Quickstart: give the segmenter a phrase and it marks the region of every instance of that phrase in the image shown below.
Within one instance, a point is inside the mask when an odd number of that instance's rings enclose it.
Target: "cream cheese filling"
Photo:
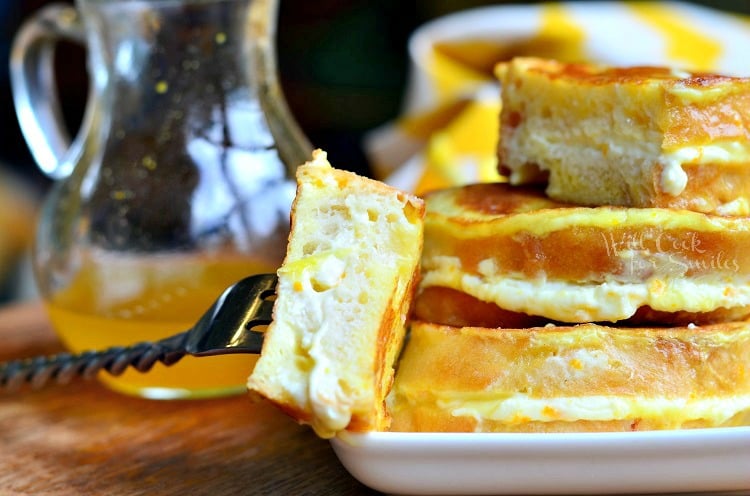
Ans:
[[[655,310],[669,312],[683,311],[694,312],[709,312],[722,307],[729,308],[750,305],[750,277],[738,274],[712,273],[697,278],[677,277],[652,277],[644,281],[626,282],[615,281],[585,284],[541,278],[531,279],[514,278],[504,274],[492,274],[478,275],[466,273],[460,269],[460,262],[453,257],[442,257],[441,263],[423,272],[421,287],[440,286],[456,289],[483,301],[492,302],[507,310],[541,316],[551,319],[566,322],[619,321],[633,316],[638,308],[648,306]]]
[[[516,393],[500,398],[488,392],[486,398],[477,398],[475,394],[465,398],[459,393],[435,393],[437,407],[456,416],[473,417],[479,422],[485,420],[509,423],[589,420],[590,421],[604,421],[641,418],[653,419],[658,418],[669,419],[677,425],[694,420],[707,420],[713,425],[721,425],[737,414],[750,409],[750,395],[738,395],[721,398],[717,397],[696,399],[684,398],[633,398],[602,395],[544,398],[532,398],[525,394]]]
[[[296,381],[289,381],[289,390],[299,405],[308,405],[314,414],[311,426],[322,435],[331,435],[347,426],[352,416],[352,404],[340,390],[336,364],[321,339],[340,325],[340,313],[337,302],[327,291],[336,289],[343,280],[347,265],[348,250],[340,249],[320,253],[289,264],[279,271],[279,286],[281,291],[294,295],[295,304],[282,310],[280,314],[292,316],[294,320],[286,323],[296,330],[298,344],[307,360],[307,365],[301,369],[308,373],[308,380],[297,380],[296,384],[307,384],[307,387],[294,387]]]
[[[684,147],[663,153],[660,162],[663,168],[660,180],[661,190],[670,195],[676,196],[682,193],[687,185],[688,177],[681,165],[686,164],[724,164],[732,162],[745,162],[750,160],[750,143],[735,141],[731,141],[723,143],[714,143],[709,145]]]

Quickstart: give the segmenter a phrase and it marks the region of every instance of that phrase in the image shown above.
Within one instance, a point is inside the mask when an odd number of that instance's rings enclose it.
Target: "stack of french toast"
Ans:
[[[618,431],[727,426],[750,422],[750,253],[750,80],[648,67],[614,68],[520,57],[497,65],[502,101],[498,162],[509,183],[464,186],[428,194],[421,281],[415,303],[414,320],[389,401],[394,431],[479,431],[483,432]]]
[[[288,255],[280,271],[276,305],[261,357],[247,385],[252,392],[268,399],[325,438],[345,429],[421,432],[557,432],[650,430],[745,425],[750,419],[750,80],[651,67],[617,68],[520,58],[497,65],[502,101],[498,164],[508,182],[470,185],[432,192],[423,200],[372,180],[333,169],[321,151],[299,170]]]

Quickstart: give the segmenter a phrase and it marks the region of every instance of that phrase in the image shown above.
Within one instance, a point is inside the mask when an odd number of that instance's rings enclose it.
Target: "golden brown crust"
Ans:
[[[593,86],[620,84],[644,85],[656,81],[671,85],[680,84],[698,89],[730,84],[737,81],[748,82],[748,78],[736,78],[710,73],[693,73],[686,77],[677,76],[672,68],[656,66],[644,66],[614,67],[601,64],[583,63],[566,63],[555,60],[530,57],[516,57],[512,63],[523,68],[530,73],[534,73],[553,80],[560,79],[567,80],[574,84]],[[495,66],[496,74],[501,77],[508,69],[509,62],[501,62]]]
[[[395,375],[394,365],[401,350],[404,337],[402,333],[405,317],[409,315],[419,277],[419,269],[417,265],[404,293],[405,297],[398,302],[391,301],[383,318],[378,337],[373,364],[374,368],[372,372],[373,387],[376,392],[375,401],[372,406],[372,410],[368,412],[354,412],[346,430],[353,432],[381,431],[387,429],[391,422],[391,418],[386,403],[386,398],[392,387]],[[389,364],[385,368],[382,364]]]
[[[421,321],[456,327],[521,328],[540,326],[550,323],[550,319],[502,309],[496,304],[482,301],[477,298],[455,289],[437,286],[423,288],[418,295],[415,302],[414,317]]]
[[[491,256],[505,272],[532,278],[543,272],[550,279],[599,282],[634,275],[621,255],[624,250],[639,249],[662,254],[664,263],[683,270],[686,276],[724,271],[728,273],[750,273],[750,218],[730,218],[666,209],[629,209],[621,207],[581,207],[548,199],[540,189],[514,186],[504,183],[468,185],[434,192],[426,196],[428,207],[425,231],[427,256],[459,256],[466,271],[476,271],[479,263]]]
[[[699,327],[663,328],[618,328],[587,324],[570,327],[548,327],[521,329],[458,328],[413,322],[410,338],[400,362],[391,399],[392,430],[403,431],[559,431],[668,429],[738,424],[750,421],[750,374],[747,369],[750,358],[750,323],[739,322]],[[509,406],[498,403],[485,410],[476,406],[484,401],[516,402]],[[608,404],[613,397],[617,407]]]
[[[472,296],[452,288],[434,286],[423,289],[415,301],[414,317],[418,320],[431,323],[459,327],[520,328],[538,327],[548,324],[565,324],[541,317],[502,309],[495,304],[482,301]],[[638,308],[632,317],[614,323],[622,327],[667,325],[674,326],[701,325],[742,320],[750,317],[750,305],[731,309],[721,308],[708,312],[689,312],[685,311],[671,312],[658,311],[646,306]]]

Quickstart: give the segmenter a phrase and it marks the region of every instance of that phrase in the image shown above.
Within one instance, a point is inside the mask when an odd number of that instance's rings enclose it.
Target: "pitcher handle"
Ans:
[[[20,126],[30,150],[40,169],[51,178],[56,179],[69,176],[74,164],[69,158],[71,151],[71,140],[64,123],[54,75],[54,52],[56,43],[61,39],[77,42],[83,44],[85,40],[84,26],[78,11],[73,7],[62,4],[51,4],[41,9],[22,25],[14,39],[11,53],[10,72],[14,103]]]

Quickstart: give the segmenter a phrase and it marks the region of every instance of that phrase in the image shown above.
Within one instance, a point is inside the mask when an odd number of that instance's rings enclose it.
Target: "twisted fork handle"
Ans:
[[[113,375],[119,375],[130,366],[141,372],[147,372],[158,361],[166,365],[174,364],[186,354],[185,346],[188,332],[184,332],[156,342],[144,342],[125,347],[114,347],[100,351],[90,351],[79,354],[62,353],[50,356],[16,360],[0,364],[0,390],[13,391],[25,384],[30,384],[32,388],[40,388],[52,380],[59,384],[65,384],[75,377],[91,378],[103,369]]]

